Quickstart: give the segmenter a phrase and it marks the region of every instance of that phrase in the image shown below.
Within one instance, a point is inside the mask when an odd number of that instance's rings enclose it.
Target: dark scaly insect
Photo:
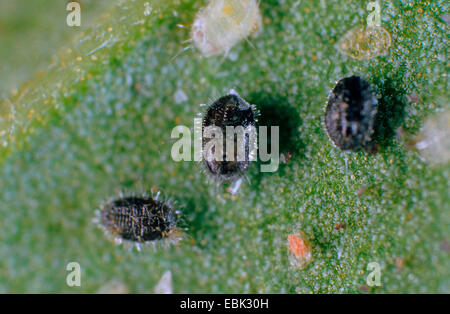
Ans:
[[[240,126],[245,130],[252,128],[256,131],[257,113],[256,108],[248,103],[243,99],[232,89],[229,94],[218,99],[207,109],[203,116],[202,125],[202,129],[203,135],[206,127],[218,127],[222,131],[223,137],[223,156],[222,160],[216,160],[213,156],[215,152],[215,147],[206,147],[207,143],[212,140],[204,136],[202,140],[203,156],[203,163],[207,172],[213,176],[219,182],[237,182],[247,170],[255,152],[255,141],[250,138],[249,134],[244,134],[243,141],[245,158],[242,160],[237,159],[237,147],[240,144],[235,134],[234,141],[234,156],[233,160],[227,159],[226,152],[226,126],[238,127]]]
[[[127,242],[134,243],[140,251],[140,244],[156,243],[160,240],[177,240],[181,239],[182,235],[181,229],[176,226],[179,220],[179,213],[172,206],[170,202],[161,200],[159,193],[154,197],[145,193],[139,196],[132,195],[124,196],[122,195],[118,198],[110,201],[103,205],[98,213],[97,221],[105,232],[118,243]]]
[[[325,121],[326,129],[330,138],[336,146],[345,151],[357,151],[363,149],[369,152],[374,149],[373,137],[375,117],[377,113],[377,100],[370,84],[358,76],[353,76],[341,79],[330,93],[325,115]]]

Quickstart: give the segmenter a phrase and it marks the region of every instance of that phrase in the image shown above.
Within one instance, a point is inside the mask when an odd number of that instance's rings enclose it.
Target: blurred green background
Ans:
[[[0,1],[0,95],[0,215],[0,292],[93,292],[116,289],[128,292],[151,292],[165,271],[172,272],[174,292],[213,293],[349,293],[450,292],[449,171],[448,163],[433,165],[425,161],[409,143],[427,118],[448,109],[448,25],[444,18],[449,9],[445,1],[380,1],[382,25],[391,33],[393,44],[388,55],[361,62],[339,53],[334,45],[351,28],[366,23],[367,1],[261,1],[264,26],[259,35],[232,48],[229,57],[202,58],[196,49],[172,58],[185,47],[190,31],[176,24],[190,25],[205,1],[153,1],[133,0],[111,1],[82,1],[82,28],[66,27],[65,1]],[[259,164],[252,165],[246,182],[235,197],[224,188],[208,183],[199,163],[176,163],[170,158],[172,128],[181,124],[191,127],[202,103],[207,103],[226,92],[233,87],[247,100],[260,107],[262,125],[281,125],[281,151],[293,157],[275,173],[259,173]],[[186,239],[177,246],[149,248],[140,253],[110,243],[92,220],[101,203],[122,192],[147,190],[158,188],[178,202],[188,228]],[[343,153],[332,145],[325,133],[322,120],[328,92],[341,77],[359,73],[375,85],[380,97],[379,137],[381,145],[379,154]],[[303,270],[291,266],[288,258],[287,235],[300,229],[312,243],[313,261]],[[65,266],[72,261],[80,262],[82,272],[81,287],[67,287]],[[370,261],[380,263],[382,287],[368,287],[366,281]],[[177,92],[187,96],[180,101]],[[144,14],[149,6],[152,14]]]
[[[58,50],[67,45],[81,32],[88,30],[95,22],[115,1],[111,0],[98,1],[94,0],[78,0],[83,11],[81,27],[68,27],[66,21],[67,14],[66,5],[72,1],[58,0],[43,0],[27,1],[1,0],[0,5],[0,81],[0,95],[7,96],[11,90],[32,77],[38,71],[45,70]]]

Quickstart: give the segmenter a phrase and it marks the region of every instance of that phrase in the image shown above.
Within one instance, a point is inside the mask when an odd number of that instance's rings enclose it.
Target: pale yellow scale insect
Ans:
[[[204,56],[208,57],[221,54],[227,54],[230,49],[241,40],[246,38],[261,27],[262,23],[261,14],[259,8],[259,2],[256,0],[212,0],[206,7],[201,9],[198,13],[192,27],[191,34],[192,39],[195,46]]]
[[[358,26],[349,31],[341,38],[337,44],[337,47],[340,52],[353,58],[360,60],[367,60],[375,57],[384,56],[388,54],[391,43],[391,36],[387,30],[380,26]]]

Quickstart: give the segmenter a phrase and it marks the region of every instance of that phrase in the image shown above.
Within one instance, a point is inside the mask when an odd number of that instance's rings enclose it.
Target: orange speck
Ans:
[[[421,14],[422,12],[423,14],[423,9],[421,8],[420,8],[416,11]]]
[[[289,248],[298,258],[302,258],[306,257],[306,256],[308,249],[303,239],[295,235],[291,234],[288,235]]]
[[[312,58],[313,61],[316,61],[317,60],[317,56],[315,55],[313,55]]]
[[[310,8],[305,8],[305,12],[308,13],[311,11]]]
[[[395,265],[397,270],[401,270],[404,266],[405,264],[405,260],[402,258],[396,257],[395,260]]]
[[[180,122],[181,124],[181,117],[176,117],[175,119],[175,123],[179,124]]]
[[[335,224],[335,229],[339,230],[341,229],[345,229],[346,226],[345,223],[337,223],[339,224]]]
[[[27,116],[30,120],[32,118],[34,114],[34,110],[32,109],[31,109],[28,114]]]
[[[107,30],[110,32],[113,30],[112,26],[111,28],[110,26]]]

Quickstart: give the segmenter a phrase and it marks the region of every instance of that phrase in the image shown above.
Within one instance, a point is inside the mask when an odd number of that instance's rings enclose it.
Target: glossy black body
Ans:
[[[222,131],[224,141],[223,152],[223,159],[220,161],[203,159],[203,163],[208,173],[212,175],[219,181],[233,181],[239,178],[247,169],[249,165],[250,142],[247,135],[244,139],[245,160],[237,161],[237,140],[235,137],[235,156],[234,160],[227,160],[226,155],[226,127],[231,126],[236,127],[241,126],[245,129],[250,126],[256,126],[256,114],[253,108],[239,96],[234,94],[229,94],[218,99],[208,108],[203,117],[202,130],[209,126],[218,126]],[[205,146],[211,139],[203,137],[202,146],[205,150]]]
[[[325,124],[329,136],[336,146],[345,151],[359,151],[360,149],[369,150],[374,146],[373,139],[375,117],[377,112],[377,101],[371,86],[368,82],[357,76],[352,76],[340,80],[335,87],[330,93],[325,115]]]

